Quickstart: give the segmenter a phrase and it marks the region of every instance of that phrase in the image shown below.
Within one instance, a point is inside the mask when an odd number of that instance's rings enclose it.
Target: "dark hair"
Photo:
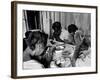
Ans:
[[[27,40],[31,32],[32,31],[27,31],[25,34],[25,38],[23,38],[23,51],[26,49],[28,44],[27,45]]]
[[[76,30],[78,30],[77,26],[74,24],[70,24],[68,27],[68,31],[69,33],[76,32]]]
[[[56,31],[61,29],[61,23],[59,22],[54,22],[52,26],[52,28]]]
[[[28,38],[30,33],[33,31],[28,31],[25,33],[25,37]]]

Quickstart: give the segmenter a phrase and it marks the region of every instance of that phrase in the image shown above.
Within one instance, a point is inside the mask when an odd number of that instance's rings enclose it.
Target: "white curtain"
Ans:
[[[88,13],[80,13],[66,12],[61,12],[47,11],[39,11],[39,17],[40,17],[39,21],[40,19],[39,23],[40,21],[39,26],[40,26],[42,31],[43,31],[49,35],[52,34],[52,30],[51,32],[52,28],[51,30],[52,25],[55,21],[59,21],[61,24],[62,28],[66,28],[67,30],[68,25],[73,24],[77,25],[79,29],[81,29],[84,33],[85,34],[90,35],[91,27],[91,15]],[[30,30],[28,28],[28,24],[26,12],[24,9],[23,14],[23,37],[24,35],[27,30]]]
[[[41,11],[40,14],[41,18],[40,16],[41,24],[42,24],[41,27],[44,31],[45,32],[48,34],[50,34],[50,29],[52,25],[55,21],[57,21],[61,22],[62,28],[66,28],[67,30],[68,25],[73,24],[77,25],[79,29],[83,30],[84,33],[89,35],[90,34],[91,24],[91,18],[90,20],[91,15],[88,13],[80,13],[66,12],[55,12],[45,11]]]

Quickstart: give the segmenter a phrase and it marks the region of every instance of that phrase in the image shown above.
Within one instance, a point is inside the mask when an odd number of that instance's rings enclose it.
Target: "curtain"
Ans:
[[[78,28],[84,32],[84,34],[86,34],[90,35],[91,25],[91,18],[90,20],[91,15],[88,13],[80,13],[66,12],[54,12],[50,11],[52,12],[48,11],[40,11],[40,15],[42,15],[40,18],[41,21],[44,21],[40,24],[42,24],[41,27],[43,30],[45,32],[50,35],[51,31],[50,32],[53,23],[56,21],[59,21],[61,24],[62,28],[66,28],[67,30],[68,25],[73,24],[77,25]]]
[[[27,14],[27,10],[23,10],[23,35],[26,31],[30,30],[30,26],[29,25],[30,21],[32,22],[33,19],[34,25],[38,25],[39,30],[40,29],[49,35],[53,34],[52,33],[52,24],[57,21],[59,21],[61,24],[62,28],[66,28],[67,30],[68,25],[73,24],[77,25],[78,28],[83,31],[84,34],[89,35],[90,35],[91,31],[91,14],[89,13],[82,13],[68,12],[59,12],[55,11],[57,12],[53,11],[30,11],[32,16],[28,15]],[[29,22],[28,17],[32,18],[32,20],[30,20]],[[35,29],[33,25],[31,28],[34,29]],[[36,13],[35,15],[33,14]]]

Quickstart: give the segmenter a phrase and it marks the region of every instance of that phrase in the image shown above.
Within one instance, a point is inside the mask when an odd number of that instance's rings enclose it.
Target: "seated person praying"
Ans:
[[[52,37],[53,41],[57,42],[55,41],[59,42],[63,42],[61,43],[65,42],[60,38],[62,27],[61,28],[61,23],[59,22],[54,22],[52,26],[53,32],[53,33]]]

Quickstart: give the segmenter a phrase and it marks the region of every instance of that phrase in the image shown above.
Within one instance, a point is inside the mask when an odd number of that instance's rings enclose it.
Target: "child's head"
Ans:
[[[54,22],[52,26],[53,31],[54,29],[53,35],[58,36],[61,34],[61,28],[62,30],[61,23],[59,22]]]
[[[47,42],[48,35],[44,33],[39,31],[35,31],[33,33],[32,30],[29,34],[27,41],[29,48],[37,54],[35,55],[39,55],[42,54],[43,51],[46,46]],[[42,52],[41,53],[41,51],[42,51]]]
[[[74,24],[70,24],[68,27],[68,32],[71,33],[75,33],[78,29],[76,25]]]
[[[54,22],[52,26],[53,30],[56,31],[61,30],[61,23],[59,22]]]

